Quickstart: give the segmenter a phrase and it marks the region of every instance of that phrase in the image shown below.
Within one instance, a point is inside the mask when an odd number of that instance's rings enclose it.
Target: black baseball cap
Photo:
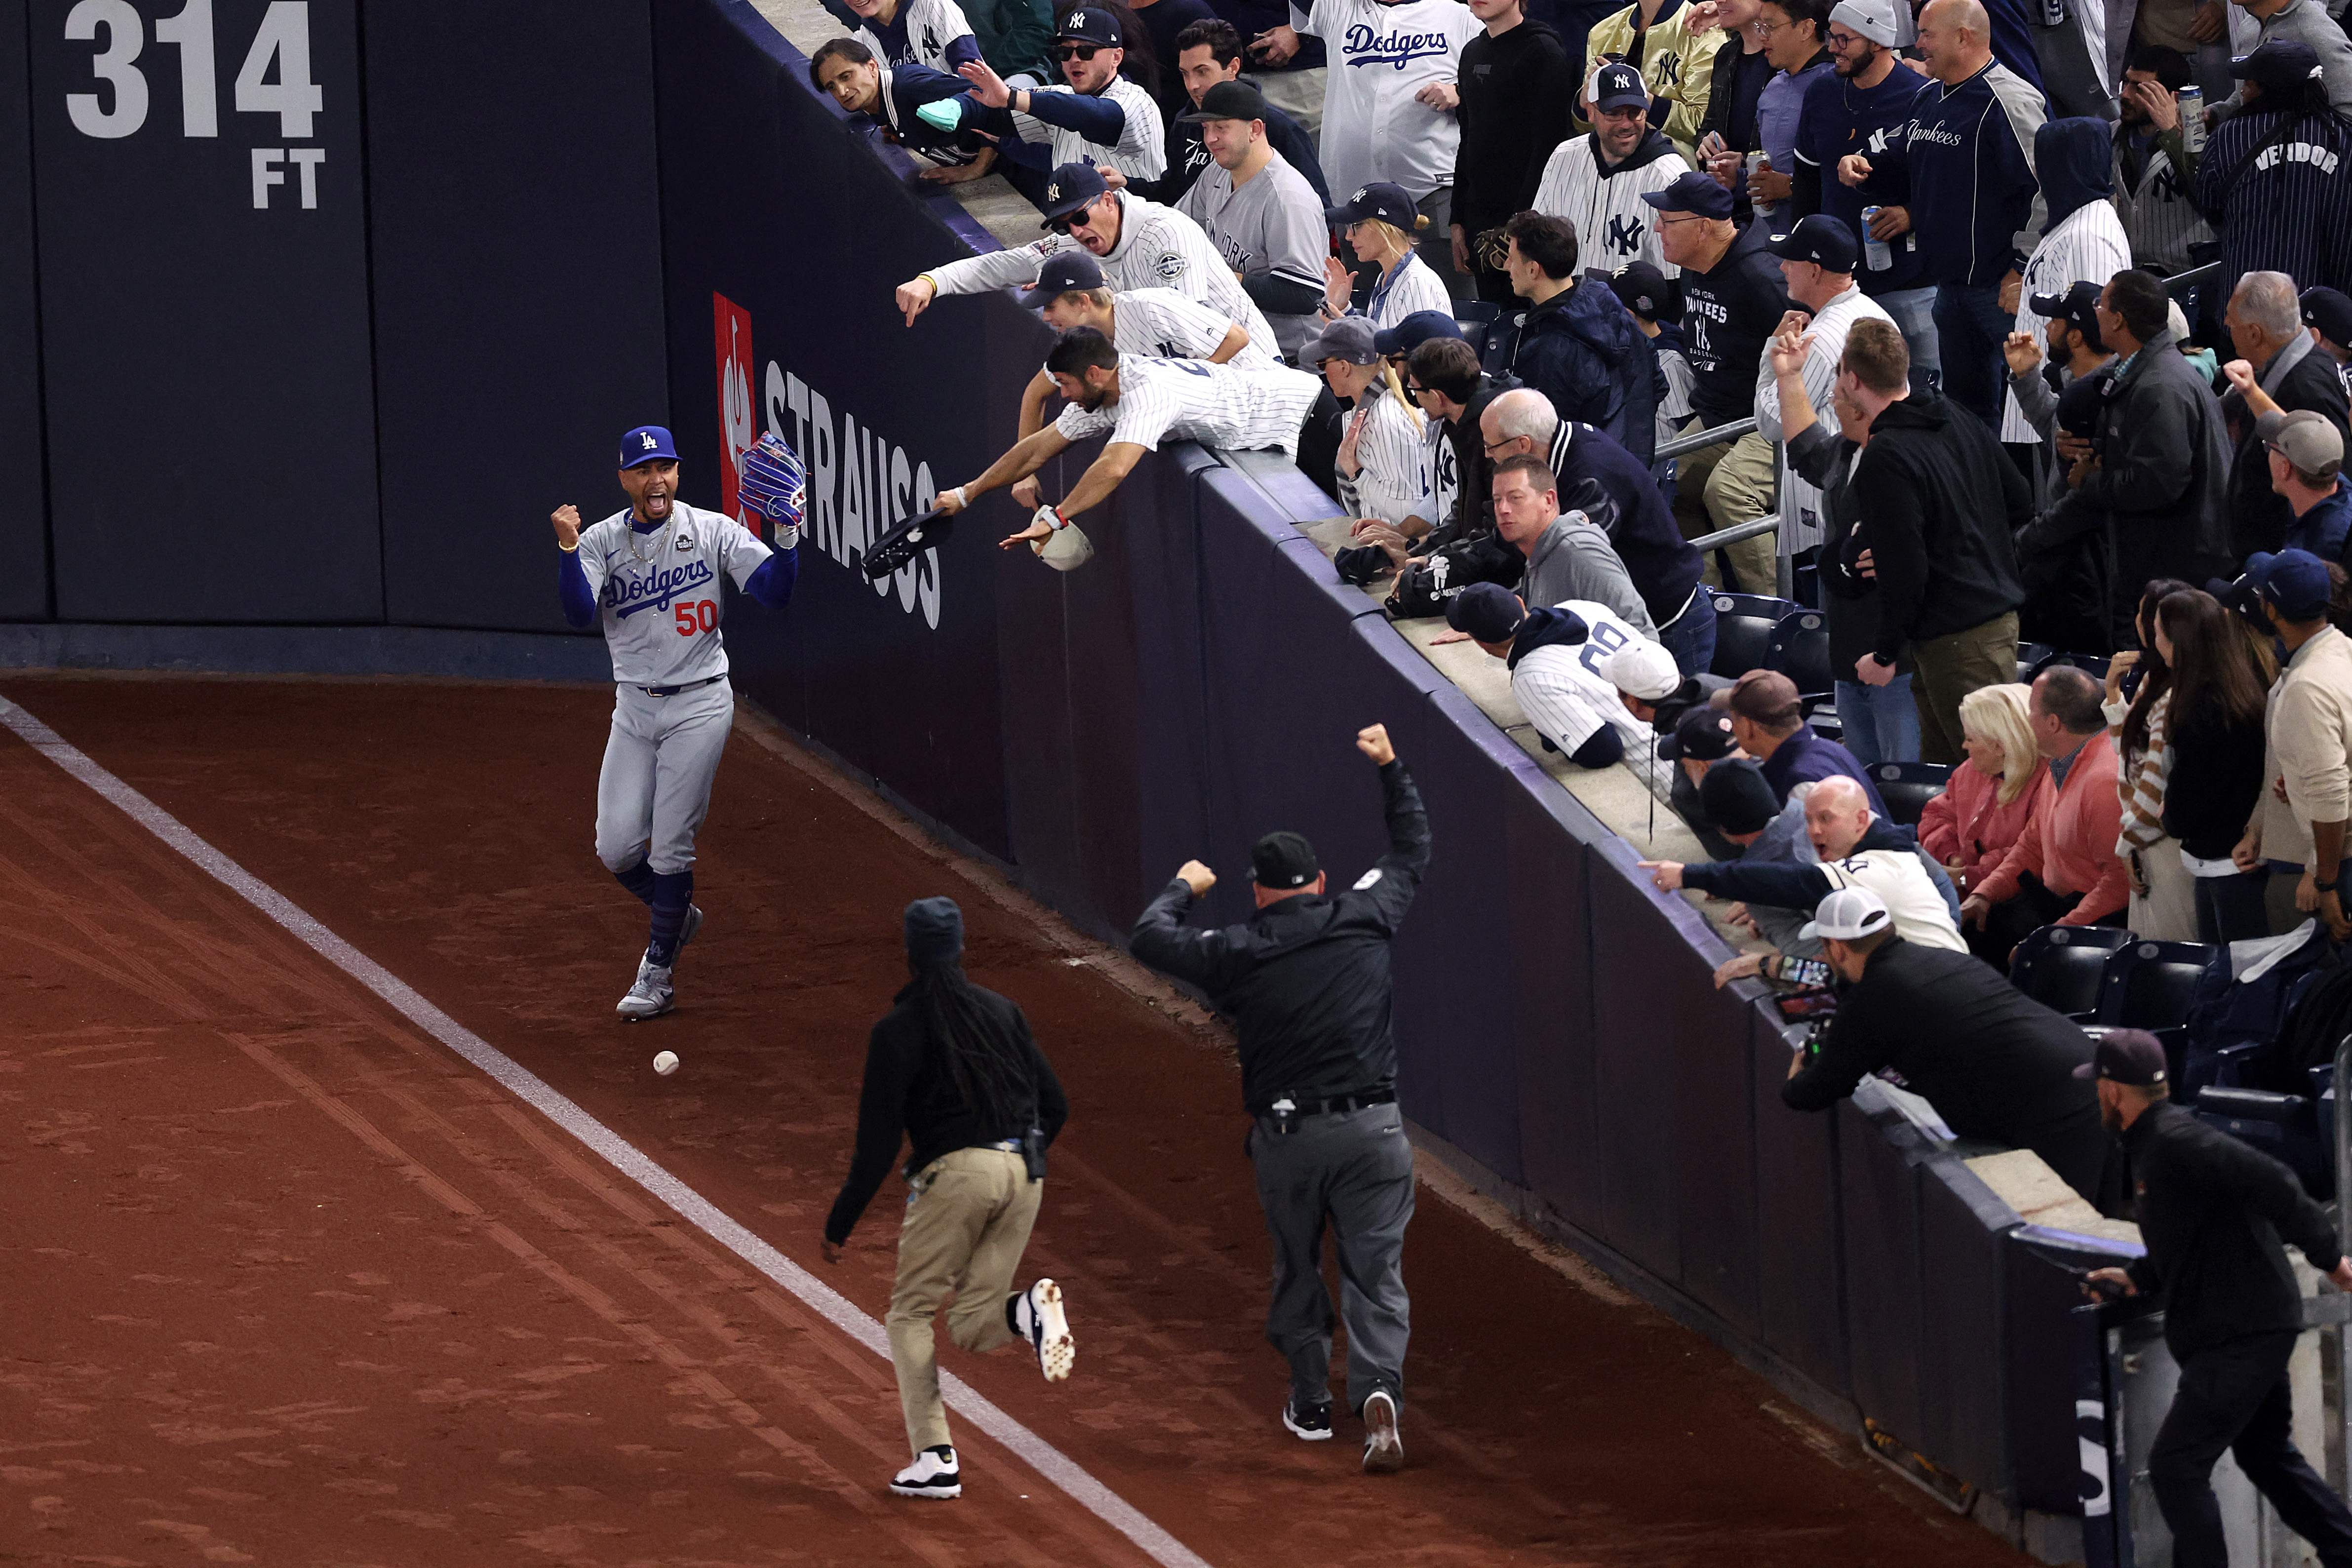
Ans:
[[[1725,833],[1749,834],[1761,832],[1780,813],[1781,805],[1757,763],[1744,760],[1726,761],[1710,769],[1698,786],[1702,807],[1717,828]]]
[[[2109,1028],[2096,1039],[2092,1060],[2074,1068],[2073,1076],[2079,1079],[2103,1079],[2137,1087],[2149,1087],[2168,1082],[2168,1064],[2161,1043],[2148,1031],[2132,1028]]]
[[[1771,237],[1768,247],[1782,259],[1816,263],[1829,272],[1852,274],[1860,250],[1853,233],[1843,221],[1823,214],[1815,214],[1801,219],[1787,234]]]
[[[2067,385],[2058,397],[2055,416],[2057,426],[2067,434],[2084,439],[2095,437],[2110,376],[2104,373],[2095,373],[2079,378]]]
[[[1088,43],[1106,47],[1123,47],[1123,38],[1117,18],[1110,11],[1094,6],[1082,6],[1070,12],[1056,31],[1055,37]]]
[[[2274,37],[2263,43],[2250,54],[2232,61],[2231,76],[2257,82],[2266,94],[2285,97],[2298,94],[2305,84],[2322,74],[2317,56],[2309,45],[2294,38]]]
[[[1332,224],[1349,225],[1378,218],[1409,233],[1413,231],[1420,215],[1412,197],[1401,186],[1388,182],[1374,182],[1357,188],[1344,204],[1327,209],[1327,217]]]
[[[1181,121],[1200,122],[1216,120],[1263,121],[1269,119],[1268,107],[1258,89],[1251,83],[1236,79],[1216,82],[1203,94],[1197,109],[1178,117]]]
[[[1313,881],[1319,872],[1319,862],[1311,843],[1303,836],[1290,831],[1275,831],[1263,836],[1254,846],[1251,858],[1255,882],[1265,888],[1283,890],[1295,889]]]
[[[1510,641],[1526,617],[1525,608],[1515,594],[1496,583],[1472,584],[1460,591],[1447,605],[1446,617],[1450,627],[1481,643],[1495,644]]]
[[[1603,66],[1594,74],[1591,89],[1591,101],[1595,110],[1611,110],[1637,107],[1647,109],[1651,96],[1638,69],[1627,63],[1617,61]]]
[[[1034,284],[1022,296],[1022,303],[1032,309],[1039,309],[1066,293],[1079,290],[1090,290],[1105,287],[1104,276],[1094,256],[1081,250],[1059,251],[1045,259]]]
[[[2100,336],[2095,312],[2102,290],[2101,284],[2078,279],[2063,293],[2037,293],[2031,296],[2029,302],[2033,312],[2049,320],[2063,320],[2087,337],[2096,340]]]
[[[1737,748],[1728,710],[1698,705],[1685,713],[1671,732],[1657,742],[1656,752],[1661,759],[1672,761],[1685,758],[1696,761],[1716,762],[1729,756]]]
[[[1089,163],[1075,162],[1055,168],[1045,188],[1042,226],[1049,229],[1105,194],[1108,188],[1098,170]]]
[[[1668,213],[1686,213],[1711,219],[1729,219],[1734,214],[1733,194],[1708,174],[1691,171],[1681,175],[1662,190],[1644,193],[1640,199],[1658,211]]]
[[[1665,278],[1659,268],[1650,262],[1636,260],[1622,267],[1610,279],[1610,286],[1627,310],[1640,318],[1675,323],[1681,320],[1685,310],[1679,287]]]
[[[2340,347],[2352,346],[2352,297],[2332,287],[2316,286],[2304,291],[2300,298],[2302,319],[2306,324],[2318,330],[2322,337]]]

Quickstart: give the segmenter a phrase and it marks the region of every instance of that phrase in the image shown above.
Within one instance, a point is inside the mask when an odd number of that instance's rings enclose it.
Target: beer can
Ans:
[[[1874,205],[1864,208],[1860,215],[1863,229],[1865,269],[1874,272],[1888,270],[1891,267],[1892,255],[1890,243],[1873,237],[1871,230],[1883,207]]]
[[[2184,149],[2191,156],[2201,154],[2205,146],[2204,104],[2201,88],[2192,84],[2186,87],[2178,94],[2177,101]]]

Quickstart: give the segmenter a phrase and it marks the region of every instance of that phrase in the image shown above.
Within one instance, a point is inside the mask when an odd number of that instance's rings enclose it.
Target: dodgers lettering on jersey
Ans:
[[[1346,64],[1354,68],[1384,67],[1401,71],[1414,58],[1446,56],[1454,47],[1449,34],[1439,32],[1381,31],[1366,23],[1358,23],[1347,27],[1341,43]]]
[[[1418,201],[1451,184],[1459,138],[1458,122],[1451,110],[1436,110],[1417,100],[1416,94],[1433,82],[1453,83],[1462,47],[1480,26],[1460,0],[1400,0],[1392,5],[1370,0],[1312,0],[1311,11],[1292,0],[1292,19],[1297,31],[1324,39],[1332,51],[1319,146],[1328,185],[1335,194],[1375,181],[1395,182]]]
[[[719,631],[723,610],[722,574],[740,588],[772,550],[739,522],[715,512],[675,502],[672,521],[648,533],[636,533],[630,526],[632,513],[625,510],[582,531],[579,562],[599,605],[600,617],[617,683],[642,686],[677,686],[725,674],[729,668]]]

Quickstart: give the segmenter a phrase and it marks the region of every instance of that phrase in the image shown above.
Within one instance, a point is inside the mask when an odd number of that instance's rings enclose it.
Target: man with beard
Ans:
[[[1909,349],[1913,371],[1932,382],[1941,372],[1934,312],[1936,293],[1906,205],[1908,183],[1892,171],[1879,180],[1874,199],[1836,179],[1837,162],[1849,153],[1881,156],[1909,118],[1922,79],[1900,64],[1898,50],[1916,37],[1907,6],[1892,0],[1842,0],[1830,13],[1823,41],[1832,62],[1832,74],[1811,81],[1793,153],[1791,212],[1800,220],[1818,213],[1835,218],[1864,242],[1854,281],[1896,324]],[[1877,209],[1867,224],[1862,215],[1873,205]]]
[[[1184,120],[1198,122],[1215,166],[1195,181],[1176,209],[1199,223],[1250,297],[1272,323],[1281,353],[1292,354],[1318,330],[1328,237],[1321,203],[1309,183],[1275,151],[1268,139],[1269,109],[1255,87],[1237,81],[1213,85]]]
[[[1569,222],[1592,269],[1611,273],[1636,260],[1647,262],[1671,279],[1678,269],[1665,258],[1663,238],[1643,196],[1667,188],[1692,169],[1664,133],[1648,123],[1650,91],[1639,71],[1621,63],[1604,65],[1593,77],[1592,132],[1560,142],[1547,163],[1534,197],[1533,210]]]
[[[2131,247],[2134,265],[2168,278],[2194,267],[2191,247],[2210,241],[2213,235],[2191,198],[2177,94],[2189,84],[2192,69],[2185,57],[2174,50],[2143,45],[2136,50],[2126,67],[2120,100],[2120,119],[2114,131],[2116,204]]]
[[[1218,16],[1190,22],[1175,37],[1176,54],[1174,68],[1192,106],[1198,107],[1205,94],[1218,84],[1239,79],[1243,58],[1241,37],[1233,24]],[[1124,187],[1150,201],[1173,206],[1212,163],[1200,121],[1184,114],[1168,118],[1167,173],[1157,181],[1127,180]],[[1266,140],[1281,158],[1315,188],[1320,206],[1330,205],[1312,137],[1290,115],[1269,103],[1264,117]]]

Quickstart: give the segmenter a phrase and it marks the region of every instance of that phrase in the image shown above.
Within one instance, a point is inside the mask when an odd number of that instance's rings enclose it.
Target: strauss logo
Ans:
[[[730,469],[730,489],[740,489],[742,453],[757,440],[747,354],[740,344],[740,323],[730,323],[730,340],[727,358],[721,372],[721,411],[724,426],[724,447]]]

